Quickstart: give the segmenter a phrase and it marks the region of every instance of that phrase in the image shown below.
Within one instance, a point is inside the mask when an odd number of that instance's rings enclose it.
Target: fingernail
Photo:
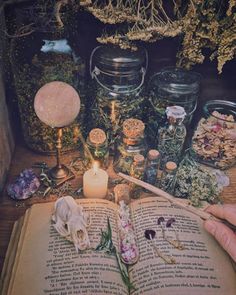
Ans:
[[[209,221],[209,220],[205,222],[205,227],[207,231],[214,235],[214,234],[216,230],[216,226],[214,222],[213,221]]]

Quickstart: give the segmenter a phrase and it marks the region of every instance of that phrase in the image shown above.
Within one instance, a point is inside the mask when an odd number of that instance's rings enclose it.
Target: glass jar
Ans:
[[[113,143],[119,134],[120,129],[124,120],[133,117],[140,119],[143,117],[144,96],[142,92],[147,65],[147,52],[143,48],[136,51],[124,50],[118,47],[108,46],[99,46],[93,50],[90,60],[90,71],[93,82],[90,95],[93,100],[91,108],[91,121],[92,127],[99,127],[106,131],[109,139],[109,143]]]
[[[114,169],[117,173],[122,172],[130,175],[131,167],[135,155],[139,154],[146,155],[146,149],[147,149],[144,137],[144,130],[145,126],[141,120],[131,118],[124,121],[123,126],[123,135],[121,143],[118,144],[117,147],[114,160]]]
[[[86,145],[84,148],[84,159],[85,165],[87,168],[91,168],[92,166],[93,161],[95,161],[99,163],[99,167],[104,168],[108,168],[109,162],[109,152],[108,143],[106,135],[104,131],[98,128],[97,128],[90,130],[89,136],[88,136],[86,141]]]
[[[159,151],[152,149],[154,150],[149,150],[148,154],[147,155],[147,160],[145,168],[144,179],[144,181],[150,184],[155,185],[157,181],[157,177],[160,161],[160,155]]]
[[[165,163],[169,161],[173,161],[177,163],[181,160],[182,153],[185,140],[186,136],[186,128],[183,122],[186,114],[184,109],[180,106],[172,106],[166,108],[166,113],[168,120],[165,126],[159,128],[158,133],[158,143],[157,148],[161,155],[161,168],[164,168]]]
[[[177,170],[177,166],[175,162],[170,161],[166,163],[163,171],[161,176],[160,183],[160,188],[165,191],[171,194],[173,194],[174,190],[175,190],[176,176]]]
[[[80,131],[84,132],[85,100],[85,62],[72,50],[72,46],[69,42],[66,33],[62,30],[49,32],[35,32],[27,36],[20,38],[13,38],[11,42],[11,60],[14,77],[14,81],[17,97],[21,121],[23,136],[28,147],[37,152],[50,154],[55,152],[55,130],[41,122],[36,115],[33,105],[36,93],[44,84],[54,81],[60,81],[68,83],[78,91],[81,102],[81,107],[79,115],[71,125],[63,129],[62,146],[62,151],[64,152],[78,148],[79,138]]]
[[[224,170],[229,168],[236,164],[236,103],[230,101],[218,100],[212,100],[205,103],[203,108],[204,116],[200,120],[197,126],[192,139],[192,150],[197,161],[210,166]]]
[[[150,80],[148,88],[149,106],[147,114],[147,126],[148,142],[150,146],[155,147],[157,142],[157,131],[160,125],[162,125],[165,121],[165,113],[166,107],[174,105],[182,106],[185,109],[186,115],[184,122],[186,126],[190,124],[194,111],[196,110],[200,87],[200,74],[182,69],[178,68],[174,68],[170,67],[162,70],[161,72],[155,74]]]
[[[145,169],[145,160],[144,156],[140,154],[136,154],[133,159],[133,163],[132,163],[130,171],[130,175],[135,178],[143,181]],[[133,183],[130,183],[131,195],[131,197],[135,199],[140,197],[140,195],[143,190],[141,187]]]

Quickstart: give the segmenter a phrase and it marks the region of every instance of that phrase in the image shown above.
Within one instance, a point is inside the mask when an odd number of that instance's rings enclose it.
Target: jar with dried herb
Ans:
[[[166,113],[168,121],[165,126],[160,128],[158,131],[158,149],[161,155],[161,167],[162,169],[167,161],[173,161],[177,163],[181,160],[181,156],[186,136],[186,129],[183,123],[186,114],[184,108],[177,106],[166,107]]]
[[[136,154],[133,159],[133,163],[132,163],[130,171],[130,175],[135,178],[142,180],[144,179],[145,165],[145,160],[144,156],[140,154]],[[140,186],[136,186],[138,185],[132,183],[131,185],[130,183],[131,189],[131,197],[133,198],[137,198],[139,197],[141,192],[142,192],[142,188]]]
[[[92,89],[91,95],[94,99],[91,108],[91,118],[90,122],[92,126],[99,127],[106,131],[110,146],[118,138],[123,121],[129,118],[134,117],[142,120],[144,107],[144,98],[143,89],[144,81],[147,65],[147,51],[141,48],[136,51],[133,51],[121,49],[117,46],[99,46],[92,52],[90,60],[90,73],[93,80],[91,91]]]
[[[105,133],[102,129],[96,128],[95,128],[90,131],[88,138],[87,136],[86,145],[86,147],[84,147],[84,154],[85,160],[84,158],[85,164],[86,166],[91,167],[94,160],[98,162],[99,163],[99,167],[105,168],[106,169],[108,167],[109,163],[109,151],[107,138]]]
[[[230,168],[236,164],[236,103],[231,101],[217,100],[213,100],[206,102],[203,108],[204,113],[204,117],[201,118],[194,133],[192,140],[192,149],[195,155],[195,159],[200,162],[207,165],[224,170]]]
[[[38,152],[51,154],[55,149],[55,130],[41,122],[36,115],[33,107],[35,94],[44,84],[54,81],[60,81],[68,83],[78,91],[81,102],[80,114],[71,125],[63,129],[62,150],[64,152],[78,148],[79,142],[79,133],[85,129],[84,121],[85,111],[85,61],[77,55],[77,53],[71,48],[75,47],[69,40],[69,36],[65,31],[54,28],[52,31],[37,31],[28,36],[20,38],[13,38],[11,42],[11,60],[18,103],[24,140],[27,146],[33,150]]]
[[[154,150],[149,150],[148,154],[147,155],[147,161],[145,166],[144,181],[150,184],[155,185],[157,181],[158,167],[159,169],[160,159],[160,155],[159,151],[152,149]]]
[[[144,123],[140,120],[131,118],[124,121],[123,126],[123,133],[122,142],[119,144],[117,146],[114,159],[114,170],[117,172],[122,172],[130,175],[131,166],[133,162],[134,156],[138,154],[146,155],[146,145],[144,135],[144,131],[145,127]]]
[[[185,126],[188,126],[190,124],[193,114],[196,109],[199,95],[200,87],[201,75],[195,72],[183,69],[171,67],[168,67],[153,75],[150,80],[148,87],[149,106],[147,114],[147,125],[148,143],[150,143],[150,146],[156,146],[157,140],[157,132],[159,128],[163,123],[165,119],[165,111],[167,107],[175,105],[181,106],[185,109],[186,115],[184,121]]]
[[[174,162],[170,161],[166,163],[163,171],[161,177],[160,184],[160,188],[165,191],[171,194],[175,193],[174,192],[176,180],[177,166],[178,165]]]

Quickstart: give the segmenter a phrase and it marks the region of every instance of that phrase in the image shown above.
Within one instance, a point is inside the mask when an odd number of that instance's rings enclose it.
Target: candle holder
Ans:
[[[63,82],[58,81],[54,81],[46,84],[39,89],[35,97],[34,103],[34,107],[36,114],[40,120],[44,123],[57,130],[56,151],[56,166],[52,167],[48,172],[49,177],[55,182],[55,186],[59,186],[66,181],[73,178],[74,174],[65,165],[61,164],[61,159],[62,137],[63,133],[62,128],[71,124],[75,119],[78,115],[80,110],[80,99],[78,94],[74,88],[68,84]]]
[[[62,128],[58,128],[57,131],[56,151],[56,166],[55,166],[48,171],[50,172],[48,172],[51,179],[53,179],[57,186],[61,184],[70,179],[74,178],[75,175],[74,174],[68,167],[62,164],[61,165],[61,160],[62,136],[63,133]]]

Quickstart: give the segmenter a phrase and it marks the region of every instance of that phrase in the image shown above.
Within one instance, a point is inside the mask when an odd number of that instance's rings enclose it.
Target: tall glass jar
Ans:
[[[181,159],[184,144],[186,136],[186,128],[183,122],[186,114],[184,108],[177,106],[166,107],[166,114],[169,121],[164,126],[159,128],[158,133],[158,150],[161,155],[161,168],[163,168],[166,162],[171,161],[178,163]]]
[[[118,47],[108,46],[99,46],[92,51],[90,62],[90,71],[93,82],[92,92],[91,92],[90,96],[92,100],[91,111],[91,127],[99,127],[106,131],[110,143],[114,142],[118,135],[121,127],[124,120],[133,117],[140,119],[143,117],[144,96],[142,92],[147,65],[147,53],[143,48],[136,51],[124,50]]]
[[[35,151],[43,153],[50,153],[55,151],[55,131],[50,127],[41,122],[36,115],[33,106],[35,96],[37,92],[44,84],[54,81],[60,81],[68,83],[78,91],[81,101],[81,107],[80,112],[74,123],[63,129],[62,148],[64,152],[78,148],[79,136],[79,127],[83,134],[84,129],[85,101],[85,62],[75,53],[69,40],[66,32],[62,30],[57,30],[50,32],[35,32],[28,36],[20,38],[13,38],[11,42],[11,58],[12,68],[20,115],[23,135],[25,141],[28,147]]]
[[[228,169],[236,164],[236,104],[235,102],[220,100],[213,100],[206,102],[203,109],[204,115],[200,120],[197,126],[192,139],[192,151],[195,156],[196,160],[207,165],[217,168],[222,169]]]
[[[157,131],[159,126],[165,122],[165,113],[166,107],[174,105],[182,106],[185,109],[186,115],[184,122],[186,126],[190,123],[194,112],[196,110],[197,104],[200,88],[200,80],[201,76],[198,73],[178,68],[174,68],[170,67],[162,70],[161,72],[155,74],[151,79],[148,87],[149,107],[147,113],[147,137],[149,145],[155,147],[157,142]]]
[[[135,155],[139,154],[146,155],[146,145],[144,137],[144,130],[145,126],[141,120],[131,118],[124,121],[123,126],[123,132],[122,141],[117,145],[117,149],[115,154],[114,165],[114,170],[117,172],[122,172],[130,175],[131,167]]]

